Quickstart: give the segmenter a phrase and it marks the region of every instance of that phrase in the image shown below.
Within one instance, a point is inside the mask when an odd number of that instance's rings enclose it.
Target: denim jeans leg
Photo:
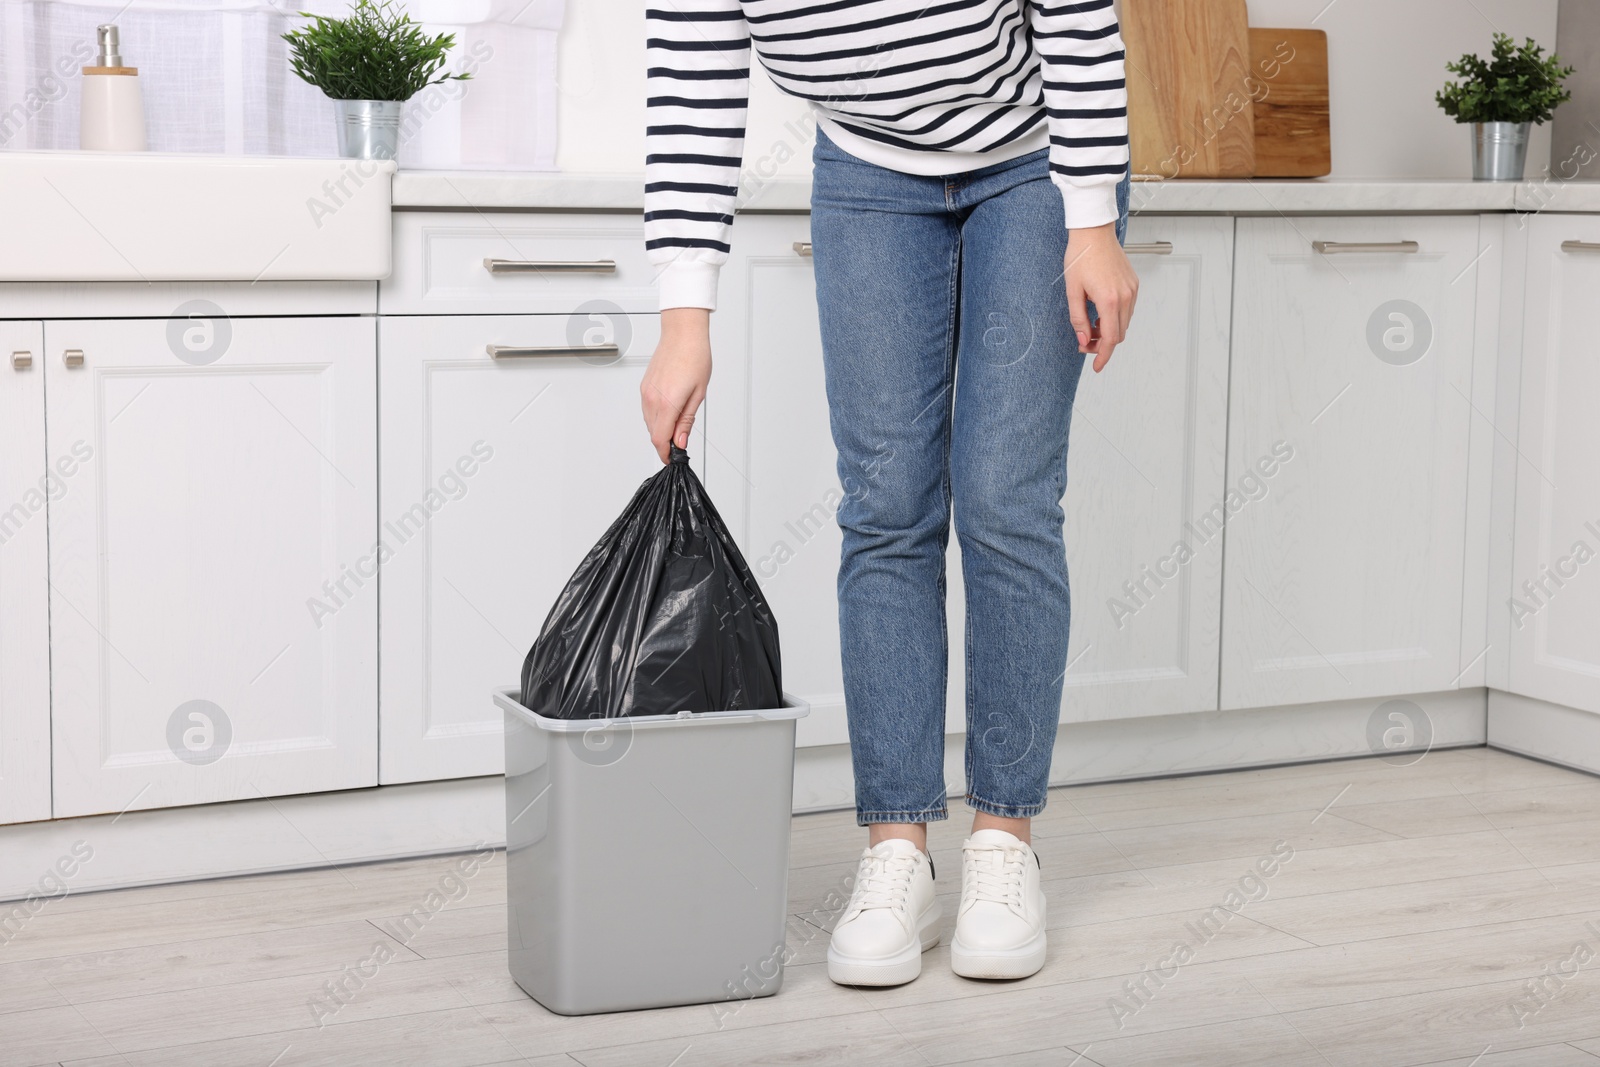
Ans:
[[[951,460],[955,520],[966,595],[967,803],[978,811],[1009,818],[1031,817],[1044,809],[1066,664],[1071,612],[1061,502],[1065,488],[1071,412],[1084,361],[1071,326],[1062,275],[1068,237],[1061,223],[1061,200],[1041,160],[993,174],[975,174],[962,193],[972,202],[962,229],[961,318]]]
[[[926,822],[947,817],[943,772],[947,648],[944,575],[949,523],[949,440],[959,226],[945,209],[942,180],[902,175],[846,158],[819,145],[813,192],[812,239],[830,414],[843,496],[837,515],[843,538],[838,588],[842,662],[859,823]]]

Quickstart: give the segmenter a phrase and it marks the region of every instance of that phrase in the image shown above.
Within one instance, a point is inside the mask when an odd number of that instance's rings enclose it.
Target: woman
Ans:
[[[742,149],[751,43],[778,88],[810,101],[817,120],[811,230],[831,424],[842,484],[861,486],[838,507],[843,544],[838,586],[842,654],[859,823],[870,829],[850,901],[836,922],[828,953],[830,977],[843,985],[894,985],[914,979],[941,932],[925,824],[947,817],[943,769],[947,651],[943,562],[953,504],[966,590],[967,802],[976,812],[963,852],[962,892],[950,953],[956,974],[1015,979],[1035,973],[1045,962],[1045,906],[1029,820],[1044,807],[1068,645],[1069,601],[1061,512],[1071,407],[1086,352],[1100,372],[1127,331],[1138,282],[1120,246],[1127,213],[1128,150],[1122,44],[1109,0],[655,0],[648,15],[647,249],[660,270],[662,337],[641,385],[644,418],[664,462],[671,442],[683,447],[710,377],[709,318],[728,245]]]

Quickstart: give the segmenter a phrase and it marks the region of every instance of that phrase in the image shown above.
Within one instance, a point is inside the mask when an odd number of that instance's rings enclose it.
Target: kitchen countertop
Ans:
[[[1157,214],[1225,214],[1550,211],[1561,212],[1600,212],[1600,181],[1531,180],[1517,183],[1492,183],[1450,179],[1335,179],[1178,180],[1134,183],[1133,211]],[[392,202],[396,209],[556,210],[641,211],[643,201],[642,175],[535,172],[412,171],[401,169],[393,179]],[[746,173],[740,205],[742,211],[803,212],[809,209],[810,181],[796,178],[761,179]]]

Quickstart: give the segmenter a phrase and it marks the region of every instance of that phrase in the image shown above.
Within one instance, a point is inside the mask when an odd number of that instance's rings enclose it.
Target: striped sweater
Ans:
[[[870,162],[908,174],[957,174],[1048,147],[1051,175],[1062,194],[1067,228],[1095,227],[1116,219],[1115,186],[1129,165],[1123,50],[1112,0],[649,0],[645,220],[647,252],[661,274],[661,307],[715,307],[717,272],[727,256],[744,139],[751,47],[779,89],[809,101],[819,124],[842,149]]]

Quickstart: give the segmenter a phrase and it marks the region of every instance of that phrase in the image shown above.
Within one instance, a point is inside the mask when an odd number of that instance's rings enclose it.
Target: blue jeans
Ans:
[[[811,232],[831,423],[844,497],[836,515],[844,537],[838,587],[843,671],[859,823],[932,821],[947,817],[943,761],[948,648],[945,611],[945,556],[953,504],[966,593],[966,801],[977,810],[1004,817],[1032,817],[1044,808],[1067,655],[1070,611],[1062,509],[1071,410],[1083,362],[1069,318],[1062,275],[1067,240],[1061,195],[1050,181],[1045,150],[950,177],[913,176],[878,167],[842,151],[819,131],[814,156]],[[1118,238],[1125,234],[1129,183],[1118,186]]]

